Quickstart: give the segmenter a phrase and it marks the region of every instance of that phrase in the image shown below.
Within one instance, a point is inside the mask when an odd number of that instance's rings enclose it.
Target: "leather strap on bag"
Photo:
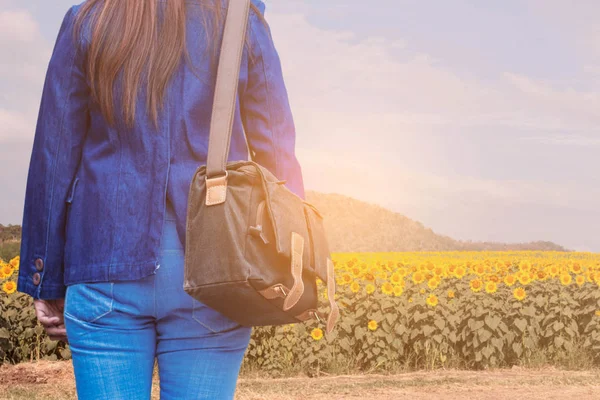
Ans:
[[[330,333],[333,329],[335,324],[339,318],[340,315],[339,308],[335,300],[335,289],[334,264],[329,256],[327,259],[327,293],[330,306],[330,310],[327,321],[326,326],[326,333]]]
[[[227,179],[226,163],[228,157],[237,97],[237,90],[250,9],[250,0],[229,0],[227,15],[225,23],[216,82],[210,130],[209,145],[206,173],[207,192],[206,205],[210,206],[223,203],[226,197]]]

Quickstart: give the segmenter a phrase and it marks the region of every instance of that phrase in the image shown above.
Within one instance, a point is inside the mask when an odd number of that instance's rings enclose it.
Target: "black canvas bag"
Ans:
[[[207,165],[199,166],[190,183],[186,225],[184,289],[188,294],[244,326],[280,325],[316,319],[321,321],[326,319],[326,333],[331,332],[339,316],[339,309],[335,301],[335,275],[321,215],[317,209],[291,191],[266,168],[251,160],[242,160],[227,163],[236,99],[241,59],[248,21],[250,0],[230,0],[227,15],[219,64],[210,133]],[[328,315],[318,311],[317,277],[326,285],[330,309]]]

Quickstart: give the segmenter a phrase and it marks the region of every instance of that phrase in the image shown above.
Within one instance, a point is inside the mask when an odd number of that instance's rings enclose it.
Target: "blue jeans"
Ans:
[[[150,399],[155,359],[158,363],[160,399],[233,399],[241,364],[250,339],[252,328],[242,326],[190,296],[183,289],[184,248],[177,235],[172,210],[168,206],[163,234],[160,266],[155,274],[136,281],[118,281],[91,283],[80,283],[67,286],[64,312],[66,329],[72,356],[78,398],[82,400],[94,399],[127,400]]]

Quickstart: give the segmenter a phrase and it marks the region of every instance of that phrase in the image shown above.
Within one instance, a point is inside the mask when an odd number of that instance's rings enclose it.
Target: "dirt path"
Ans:
[[[480,372],[454,371],[420,372],[395,375],[367,375],[308,378],[264,379],[243,377],[239,379],[236,400],[303,400],[324,397],[334,400],[368,399],[393,400],[409,399],[414,400],[494,400],[563,400],[567,399],[592,400],[600,399],[600,371],[562,371],[554,369],[532,370],[513,369]],[[72,366],[70,362],[41,362],[14,366],[0,366],[0,399],[20,400],[29,399],[59,400],[76,399]],[[158,379],[155,375],[153,399],[158,399]]]

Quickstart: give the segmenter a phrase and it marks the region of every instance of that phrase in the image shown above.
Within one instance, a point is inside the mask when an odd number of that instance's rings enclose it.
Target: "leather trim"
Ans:
[[[250,0],[229,0],[217,73],[213,107],[210,128],[206,175],[211,178],[223,174],[226,170],[226,163],[230,148],[230,143],[235,112],[238,84],[250,9]]]
[[[249,231],[253,236],[258,237],[262,240],[264,244],[268,244],[270,242],[265,235],[262,223],[264,220],[265,216],[266,200],[262,200],[259,204],[257,208],[255,226],[250,226]]]
[[[304,284],[302,278],[304,239],[301,235],[295,232],[292,232],[291,239],[292,243],[291,248],[291,269],[293,280],[293,285],[283,304],[283,310],[287,311],[297,304],[301,297],[304,291]]]
[[[206,205],[210,206],[224,203],[226,199],[228,171],[227,170],[225,176],[214,178],[210,178],[206,177],[206,186],[207,190],[206,201]]]
[[[339,318],[340,313],[339,308],[335,300],[335,288],[334,269],[334,265],[331,259],[328,256],[327,263],[327,290],[328,298],[330,306],[330,312],[327,319],[326,329],[326,333],[330,333],[333,329],[335,324]]]

